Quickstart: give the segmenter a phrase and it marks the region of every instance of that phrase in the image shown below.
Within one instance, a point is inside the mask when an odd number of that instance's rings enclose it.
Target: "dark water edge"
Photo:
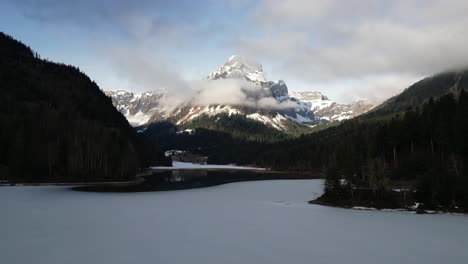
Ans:
[[[262,171],[229,170],[175,170],[171,171],[155,171],[147,175],[141,176],[144,180],[139,182],[134,182],[127,184],[115,184],[111,183],[107,184],[90,185],[74,187],[72,189],[77,191],[98,192],[141,192],[164,191],[190,189],[214,186],[236,182],[270,180],[276,180],[315,179],[321,179],[320,175],[316,173],[305,173]]]
[[[342,197],[325,193],[321,196],[307,203],[312,204],[349,209],[353,209],[356,207],[378,210],[390,210],[412,212],[418,214],[437,214],[441,213],[464,214],[464,215],[468,214],[468,208],[447,206],[428,206],[418,202],[418,207],[412,207],[417,201],[413,199],[405,202],[402,199],[401,193],[390,191],[385,191],[385,193],[381,193],[378,197],[371,197],[368,195],[357,195],[353,198],[349,197]]]

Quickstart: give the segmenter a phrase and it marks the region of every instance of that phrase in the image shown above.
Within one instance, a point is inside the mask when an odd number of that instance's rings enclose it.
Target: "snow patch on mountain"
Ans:
[[[254,114],[246,115],[247,118],[261,122],[266,125],[269,125],[279,130],[283,130],[285,129],[284,122],[286,119],[285,117],[279,114],[275,115],[277,116],[272,117],[258,113],[252,113]]]
[[[176,121],[176,124],[181,124],[186,122],[191,121],[196,118],[202,116],[200,115],[215,116],[221,114],[227,114],[230,116],[234,114],[242,114],[239,110],[234,108],[230,106],[222,105],[219,105],[215,106],[199,106],[190,108],[187,114],[186,114],[182,117]]]
[[[147,123],[150,119],[152,115],[151,113],[144,113],[140,111],[135,114],[131,115],[128,112],[129,112],[128,109],[126,114],[124,114],[130,124],[134,126],[139,126]]]
[[[121,112],[127,119],[131,125],[135,126],[139,126],[148,123],[154,114],[160,112],[160,103],[167,95],[169,91],[162,89],[160,90],[151,91],[138,94],[122,90],[108,91],[104,91],[107,96],[111,97],[113,103],[117,110]]]
[[[258,84],[267,82],[264,76],[263,69],[262,65],[252,62],[245,58],[241,56],[237,55],[232,55],[224,65],[219,69],[213,73],[209,74],[207,78],[212,80],[221,79],[244,79],[248,81]]]
[[[164,89],[137,94],[121,90],[104,92],[111,97],[115,106],[127,119],[133,126],[140,126],[154,122],[166,120],[178,124],[187,123],[203,115],[214,117],[221,114],[238,114],[280,130],[285,130],[287,121],[309,126],[323,122],[344,120],[366,112],[373,106],[362,101],[347,105],[334,102],[319,92],[310,91],[304,92],[290,92],[284,80],[270,81],[265,78],[262,65],[237,55],[233,55],[219,69],[208,75],[206,80],[201,80],[194,88],[194,94],[184,102],[177,103],[176,107],[169,109],[164,107],[164,101],[170,101],[169,91]]]
[[[352,118],[365,113],[374,107],[375,105],[367,102],[363,100],[359,100],[354,102],[350,104],[341,104],[333,101],[329,99],[321,93],[316,91],[294,92],[290,90],[289,96],[296,99],[301,102],[309,104],[310,108],[318,119],[326,121],[340,121]]]

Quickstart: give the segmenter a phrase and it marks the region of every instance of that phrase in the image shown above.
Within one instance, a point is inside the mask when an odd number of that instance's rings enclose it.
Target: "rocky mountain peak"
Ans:
[[[276,82],[269,82],[269,87],[271,95],[272,96],[277,100],[279,101],[283,101],[289,98],[289,95],[288,88],[283,80],[280,80]]]
[[[264,76],[262,65],[239,55],[233,55],[216,71],[208,75],[208,80],[229,79],[241,79],[255,84],[256,88],[250,89],[243,89],[239,86],[240,90],[251,103],[247,105],[242,103],[226,105],[213,103],[208,105],[202,105],[190,102],[179,106],[168,113],[161,107],[168,94],[167,90],[155,91],[139,94],[122,91],[105,92],[111,97],[116,108],[125,115],[132,125],[143,125],[154,121],[169,120],[177,124],[187,123],[202,115],[213,116],[221,114],[240,114],[278,129],[285,129],[285,120],[307,125],[323,122],[344,120],[363,113],[370,109],[372,105],[361,102],[353,104],[339,104],[329,99],[321,93],[316,91],[310,91],[298,92],[290,91],[283,80],[273,81],[268,81]]]
[[[232,55],[223,66],[216,71],[208,75],[208,79],[216,80],[217,79],[225,79],[229,78],[238,79],[244,79],[258,84],[267,82],[264,76],[263,69],[262,65],[255,62],[242,56],[238,55]]]

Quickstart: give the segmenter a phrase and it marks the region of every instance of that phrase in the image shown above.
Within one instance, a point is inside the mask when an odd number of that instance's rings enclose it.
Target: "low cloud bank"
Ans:
[[[274,98],[270,96],[265,87],[240,79],[220,79],[216,80],[199,80],[186,82],[185,88],[189,90],[177,88],[171,89],[164,106],[169,110],[171,110],[180,105],[189,102],[194,105],[234,105],[272,110],[277,110],[298,107],[297,103],[288,100],[279,102]],[[190,94],[190,96],[185,95]]]

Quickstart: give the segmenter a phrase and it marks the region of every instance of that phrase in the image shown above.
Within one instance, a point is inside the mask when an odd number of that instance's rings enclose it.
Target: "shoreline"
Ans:
[[[187,162],[173,161],[173,166],[156,166],[148,168],[151,170],[179,170],[236,170],[259,171],[268,171],[271,169],[258,167],[248,166],[240,166],[232,164],[223,165],[219,164],[200,164]]]
[[[429,214],[433,215],[438,214],[446,214],[455,215],[468,216],[468,210],[460,208],[452,210],[448,208],[441,208],[437,209],[420,207],[422,208],[398,207],[400,208],[381,207],[377,208],[368,203],[355,203],[351,204],[348,200],[348,206],[343,201],[339,202],[331,202],[323,201],[323,195],[313,200],[306,202],[309,204],[326,206],[345,209],[365,211],[395,212],[404,212],[414,214]]]
[[[124,186],[141,184],[145,181],[145,177],[153,175],[154,173],[171,172],[175,171],[188,172],[192,171],[196,172],[200,171],[213,172],[225,172],[229,173],[234,172],[242,172],[259,174],[280,175],[296,175],[300,177],[294,177],[274,178],[277,179],[320,179],[322,178],[320,174],[314,171],[291,171],[271,170],[267,168],[245,167],[241,169],[231,168],[220,168],[222,167],[214,168],[200,168],[196,169],[190,168],[160,167],[150,167],[139,173],[133,179],[126,181],[108,181],[86,182],[23,182],[19,181],[13,182],[0,182],[0,187],[14,186],[18,187],[25,186],[68,186],[72,187],[89,186],[106,186],[104,185]],[[253,181],[248,179],[244,181]]]
[[[127,181],[113,181],[105,182],[101,181],[97,182],[8,182],[0,183],[0,187],[7,187],[11,186],[11,187],[34,186],[78,186],[101,185],[106,185],[110,184],[119,185],[123,185],[138,184],[143,182],[144,180],[144,176],[147,174],[138,174],[134,179]]]
[[[74,187],[73,190],[81,191],[102,192],[142,192],[165,191],[195,189],[216,186],[230,183],[241,182],[271,180],[296,180],[321,179],[318,175],[312,174],[289,174],[270,171],[227,170],[221,170],[184,170],[162,171],[153,171],[143,177],[145,182],[132,185],[116,185],[112,184],[80,186]]]

